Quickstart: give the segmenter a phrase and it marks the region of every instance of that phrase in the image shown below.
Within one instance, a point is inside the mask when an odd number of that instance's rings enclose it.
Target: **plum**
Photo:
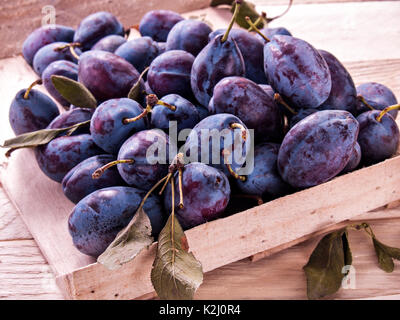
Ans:
[[[18,91],[11,104],[9,110],[9,120],[11,127],[16,135],[39,130],[47,127],[53,119],[59,115],[59,111],[57,106],[49,96],[35,89],[29,89],[28,96],[24,97],[28,89],[23,89]]]
[[[22,53],[24,57],[28,64],[32,65],[34,57],[38,50],[48,44],[55,42],[63,42],[68,43],[73,41],[75,30],[69,27],[64,26],[60,25],[44,25],[34,30],[24,41],[22,49]]]
[[[151,123],[153,127],[161,129],[165,131],[169,129],[169,121],[177,121],[177,128],[178,132],[184,129],[193,128],[200,120],[200,116],[198,111],[194,105],[186,99],[176,94],[170,94],[161,98],[161,101],[165,102],[176,107],[176,110],[173,111],[166,107],[161,105],[157,105],[153,108],[151,118]]]
[[[53,119],[47,128],[50,129],[66,128],[85,121],[91,120],[92,116],[94,112],[94,109],[88,108],[76,108],[62,113]],[[89,124],[88,126],[84,126],[79,128],[71,134],[74,135],[86,133],[89,134]]]
[[[283,118],[276,103],[259,85],[248,79],[236,76],[234,77],[227,77],[218,82],[214,88],[212,102],[209,106],[210,114],[223,113],[229,113],[234,115],[241,119],[248,128],[255,130],[255,138],[260,141],[279,141],[283,135]]]
[[[112,35],[105,36],[105,37],[96,42],[94,46],[90,49],[93,50],[101,50],[110,52],[114,53],[120,46],[127,42],[126,40],[123,36],[119,35],[112,34]]]
[[[183,20],[179,22],[173,26],[168,35],[166,42],[166,50],[183,50],[188,52],[195,56],[207,45],[208,41],[208,37],[212,30],[207,24],[201,21],[197,20],[192,20]]]
[[[282,27],[273,28],[267,27],[263,27],[265,28],[260,29],[260,32],[264,34],[268,39],[272,39],[274,35],[283,35],[292,36],[292,35],[286,28]],[[258,34],[256,34],[256,36],[259,40],[263,42],[265,41],[263,37],[262,37]]]
[[[124,119],[134,118],[142,113],[144,109],[136,101],[126,98],[119,99],[112,99],[104,102],[96,108],[91,121],[90,128],[91,135],[96,144],[109,153],[114,154],[118,153],[119,149],[126,139],[136,132],[147,128],[147,124],[146,119],[140,119],[134,122],[126,123],[125,124]]]
[[[115,54],[123,58],[133,65],[138,71],[138,72],[142,72],[145,68],[149,66],[154,59],[159,55],[159,48],[158,44],[149,37],[141,37],[129,41],[120,46],[115,52]]]
[[[38,50],[34,57],[33,62],[33,68],[36,73],[41,77],[43,72],[52,62],[60,60],[65,60],[75,62],[77,61],[75,57],[71,54],[70,49],[66,48],[61,50],[56,50],[68,44],[64,42],[55,42],[44,46]],[[75,49],[77,54],[79,55],[81,50]]]
[[[78,78],[78,65],[70,61],[64,60],[59,60],[51,63],[43,70],[42,77],[43,83],[45,87],[51,96],[65,108],[68,109],[70,103],[66,100],[62,96],[55,88],[51,80],[51,75],[61,75],[76,81]]]
[[[169,10],[153,10],[146,13],[141,20],[139,26],[139,30],[142,36],[147,36],[151,37],[155,41],[160,42],[164,42],[167,40],[168,34],[175,24],[185,19],[177,13]]]
[[[350,159],[345,167],[342,171],[342,173],[345,173],[353,171],[358,167],[361,161],[362,157],[361,148],[358,142],[357,142],[354,147]]]
[[[78,202],[86,196],[95,191],[103,188],[115,186],[124,186],[125,184],[118,172],[117,168],[115,167],[105,171],[103,175],[97,179],[92,179],[92,174],[99,168],[117,159],[114,155],[102,154],[85,159],[70,170],[65,176],[62,181],[62,186],[64,194],[68,199],[75,203]]]
[[[173,93],[189,99],[193,96],[190,83],[192,66],[195,59],[193,55],[183,50],[171,50],[164,53],[155,58],[151,64],[148,72],[147,79],[149,86],[156,95],[161,97]]]
[[[78,77],[80,82],[87,87],[89,91],[93,94],[98,101],[103,101],[115,98],[119,98],[126,97],[132,87],[138,80],[140,75],[136,69],[128,62],[124,59],[112,53],[100,50],[86,51],[81,55],[78,66]]]
[[[124,34],[124,30],[122,25],[115,16],[108,12],[101,11],[91,14],[83,19],[80,23],[74,35],[73,41],[81,44],[83,50],[88,50],[101,39],[111,34],[123,36]]]
[[[118,154],[118,160],[133,160],[133,163],[118,163],[118,170],[121,176],[127,184],[136,187],[140,187],[141,189],[148,190],[166,175],[168,171],[168,165],[175,155],[172,152],[171,154],[169,136],[159,129],[152,129],[137,132],[125,141],[121,147]],[[151,150],[153,154],[149,153]]]
[[[178,173],[175,173],[174,185],[175,191],[175,198],[174,200],[176,216],[184,229],[188,229],[204,223],[221,217],[228,204],[231,192],[229,182],[225,174],[219,170],[202,163],[195,162],[188,164],[183,168],[182,181],[183,201],[184,205],[183,208],[179,208]],[[172,192],[170,183],[165,190],[164,203],[166,210],[171,212],[172,208]]]
[[[393,92],[386,86],[382,84],[374,82],[369,82],[361,84],[357,88],[357,95],[362,96],[371,107],[375,109],[382,110],[387,107],[393,105],[397,104],[397,100]],[[357,103],[358,115],[366,111],[371,111],[360,99]],[[396,119],[398,113],[397,109],[390,111],[390,114]]]
[[[94,142],[92,138],[89,134],[79,134],[81,135],[67,136],[61,136],[54,139],[45,145],[35,148],[35,155],[39,166],[43,173],[51,179],[57,182],[61,182],[64,177],[71,169],[84,160],[95,155],[104,154],[104,151],[99,148]]]
[[[379,120],[377,119],[382,111],[378,110],[364,112],[356,118],[360,125],[360,130],[358,138],[358,142],[361,148],[362,160],[365,164],[373,164],[389,158],[396,154],[399,146],[399,129],[396,122],[390,113],[385,115]]]
[[[351,76],[349,73],[341,63],[335,56],[328,52],[323,50],[318,50],[323,57],[328,65],[331,77],[332,87],[328,99],[319,106],[318,109],[323,110],[344,110],[348,111],[354,115],[357,115],[356,104],[357,100],[356,96],[357,94],[355,86]]]
[[[314,113],[320,111],[317,109],[299,109],[296,114],[291,116],[289,122],[289,127],[291,128],[296,124],[310,115]]]
[[[73,241],[74,246],[84,254],[96,257],[103,253],[121,230],[126,227],[135,214],[146,192],[139,189],[128,187],[119,186],[106,188],[95,191],[84,198],[75,206],[68,219],[68,229]],[[161,230],[165,222],[162,205],[158,197],[150,194],[143,207],[150,220],[152,229],[152,234],[155,238]]]
[[[340,110],[324,110],[312,114],[296,124],[286,135],[281,145],[278,156],[278,169],[284,181],[296,188],[304,188],[314,186],[330,180],[342,171],[349,161],[358,138],[359,126],[357,121],[349,112]]]
[[[254,150],[254,170],[246,177],[246,181],[236,180],[239,190],[245,194],[255,195],[260,197],[267,196],[275,198],[278,197],[283,196],[290,192],[290,186],[282,180],[277,167],[277,159],[280,146],[279,144],[271,143],[263,143],[256,146]]]
[[[328,65],[320,53],[306,41],[294,37],[283,35],[276,35],[264,47],[264,69],[269,83],[276,92],[279,93],[288,104],[295,108],[315,108],[322,104],[329,96],[332,86],[331,77]]]

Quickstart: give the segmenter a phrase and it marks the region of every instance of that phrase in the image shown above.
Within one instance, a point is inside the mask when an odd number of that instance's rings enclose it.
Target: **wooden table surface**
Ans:
[[[285,26],[296,35],[310,42],[316,47],[328,50],[342,60],[353,76],[356,83],[375,81],[389,85],[400,99],[400,24],[398,20],[400,13],[400,1],[359,1],[349,2],[345,0],[294,0],[294,6],[286,16],[272,23],[271,26]],[[302,268],[320,237],[316,237],[303,243],[256,262],[244,260],[223,267],[206,274],[204,282],[195,297],[200,299],[270,299],[277,298],[292,299],[305,299],[305,279]],[[15,208],[9,201],[2,188],[0,190],[0,299],[62,299],[63,297],[55,282],[53,274]],[[376,260],[372,246],[362,233],[351,232],[350,236],[354,257],[354,265],[356,272],[356,289],[343,289],[331,298],[344,299],[400,299],[400,271],[398,262],[393,274],[386,274],[377,267]],[[17,58],[0,59],[0,96],[3,104],[0,120],[0,141],[12,136],[7,117],[10,98],[27,83],[18,83],[22,70]],[[400,215],[400,207],[388,209],[380,209],[374,215],[385,219],[372,219],[371,223],[378,237],[385,243],[400,247],[400,218],[391,218]],[[267,11],[270,17],[284,10],[285,0],[252,0],[258,5],[258,9]],[[10,86],[1,85],[12,81],[16,84],[10,93]]]

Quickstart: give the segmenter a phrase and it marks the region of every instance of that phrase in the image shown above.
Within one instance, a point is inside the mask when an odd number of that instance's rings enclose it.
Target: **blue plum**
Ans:
[[[72,62],[65,60],[59,60],[51,63],[43,70],[42,77],[43,83],[50,95],[65,108],[69,107],[70,103],[62,97],[60,93],[56,90],[51,80],[51,75],[61,75],[76,81],[78,78],[78,65]]]
[[[361,148],[362,160],[365,164],[371,164],[379,162],[389,158],[396,154],[399,146],[399,129],[397,124],[393,117],[389,114],[385,114],[379,122],[377,118],[380,114],[381,110],[376,110],[374,111],[367,111],[358,116],[357,119],[360,125],[360,130],[358,138],[358,142]]]
[[[185,19],[177,13],[169,10],[153,10],[146,13],[141,20],[139,26],[139,30],[142,36],[149,36],[154,40],[158,42],[164,42],[167,40],[168,34],[175,24]]]
[[[71,169],[65,176],[62,181],[62,188],[65,196],[74,203],[76,203],[91,193],[97,190],[108,187],[117,186],[124,186],[125,183],[120,176],[116,167],[107,169],[102,176],[97,179],[92,179],[92,174],[99,168],[117,159],[114,155],[103,154],[91,157],[84,160]]]
[[[222,42],[224,35],[218,35],[209,42],[206,47],[204,47],[194,60],[191,72],[191,87],[194,95],[199,103],[204,106],[208,106],[210,100],[213,94],[214,86],[222,79],[229,76],[245,76],[245,66],[243,57],[236,43],[232,38],[228,37],[227,40]]]
[[[201,162],[209,165],[221,170],[228,175],[232,174],[227,166],[228,163],[234,172],[242,167],[249,152],[251,145],[250,132],[242,121],[236,116],[229,114],[220,113],[215,115],[210,115],[199,122],[193,129],[186,140],[184,148],[185,162]],[[236,153],[226,160],[225,149]]]
[[[268,83],[264,72],[263,65],[263,46],[264,40],[261,41],[252,34],[242,29],[232,29],[229,34],[236,43],[243,57],[244,61],[246,74],[245,77],[257,83]],[[218,29],[209,35],[209,40],[213,39],[216,35],[220,35],[225,33],[227,29]]]
[[[358,167],[361,161],[362,157],[361,148],[358,142],[355,145],[351,156],[350,159],[345,167],[342,171],[342,173],[345,173],[353,171]]]
[[[329,96],[332,86],[329,68],[326,62],[320,53],[306,41],[294,37],[283,35],[276,35],[264,47],[264,69],[269,83],[275,91],[281,95],[285,101],[295,108],[315,108],[322,104]]]
[[[39,166],[43,173],[51,179],[57,182],[61,182],[64,177],[71,169],[84,160],[95,155],[104,154],[104,151],[99,148],[94,142],[92,138],[89,134],[81,134],[79,135],[58,137],[49,142],[48,144],[35,148],[35,155]]]
[[[260,29],[260,32],[264,34],[267,38],[271,40],[275,35],[283,35],[292,36],[292,35],[286,28],[282,27],[273,28],[267,27],[263,27],[265,28]],[[256,37],[263,42],[265,41],[263,37],[262,37],[258,34],[256,34]]]
[[[329,68],[330,72],[332,85],[330,94],[327,100],[317,108],[323,110],[344,110],[348,111],[354,115],[357,115],[356,104],[357,100],[356,96],[357,94],[355,86],[351,76],[349,73],[341,63],[335,56],[328,52],[323,50],[319,50],[320,54],[322,55],[326,62]]]
[[[198,111],[192,103],[186,99],[176,94],[170,94],[163,97],[160,100],[176,107],[175,112],[166,107],[161,105],[157,105],[153,108],[151,118],[151,123],[153,127],[161,129],[165,131],[169,129],[169,121],[176,121],[178,133],[184,129],[193,128],[200,120],[200,116]]]
[[[171,50],[164,53],[155,58],[151,64],[148,72],[147,79],[149,86],[157,96],[163,96],[174,93],[189,99],[193,96],[190,83],[192,66],[195,59],[193,55],[183,50]]]
[[[9,120],[11,127],[16,135],[34,131],[46,128],[53,119],[59,115],[59,111],[57,106],[49,96],[35,89],[31,89],[26,100],[24,97],[27,89],[22,89],[17,93],[10,106],[9,113]]]
[[[43,72],[49,64],[50,65],[53,61],[64,60],[75,62],[77,60],[73,57],[68,48],[61,50],[56,50],[59,48],[68,44],[64,42],[55,42],[44,46],[38,50],[34,57],[33,62],[33,68],[36,73],[41,77]],[[77,54],[80,55],[80,50],[76,49]]]
[[[181,225],[184,229],[188,229],[209,221],[214,220],[221,217],[228,204],[231,192],[229,182],[225,174],[219,170],[202,163],[195,162],[186,165],[183,169],[182,180],[183,202],[184,204],[183,208],[179,208],[178,173],[175,173],[175,180],[174,188],[176,189],[174,202],[176,215]],[[170,183],[165,190],[164,205],[167,211],[171,212],[172,208],[172,192]]]
[[[280,145],[273,143],[263,143],[256,146],[254,150],[254,169],[251,174],[247,175],[245,181],[236,180],[239,190],[245,194],[255,195],[260,197],[267,196],[275,198],[278,197],[283,196],[290,192],[290,186],[282,180],[277,167],[277,161]]]
[[[199,114],[200,120],[198,121],[202,120],[210,115],[209,112],[208,108],[206,108],[200,105],[195,105],[196,108]]]
[[[166,50],[183,50],[189,52],[195,56],[207,45],[208,41],[208,37],[212,30],[207,24],[201,21],[197,20],[182,20],[173,26],[168,35],[166,43]]]
[[[140,187],[141,189],[148,190],[167,174],[168,170],[168,165],[175,155],[171,153],[169,137],[162,131],[158,129],[151,129],[138,132],[134,134],[124,142],[119,151],[118,156],[118,160],[133,160],[133,163],[122,163],[118,164],[118,170],[121,176],[127,184],[136,187]],[[152,154],[148,154],[148,149],[154,153]],[[154,150],[154,146],[158,146],[157,150]]]
[[[126,98],[119,99],[115,99],[107,100],[97,107],[93,115],[90,127],[91,135],[96,144],[109,153],[114,154],[118,153],[119,149],[124,142],[128,138],[135,132],[143,130],[147,128],[147,123],[146,119],[140,119],[134,122],[126,123],[125,124],[124,119],[134,118],[142,113],[144,109],[136,101]]]
[[[91,51],[88,51],[82,54],[79,61],[78,78],[81,83],[87,87],[89,91],[93,94],[98,101],[103,101],[115,98],[119,98],[126,97],[132,87],[138,80],[140,75],[136,69],[128,62],[124,59],[112,53],[99,50],[95,50]]]
[[[96,257],[103,253],[121,230],[126,227],[135,214],[143,197],[145,196],[145,192],[139,189],[128,187],[110,187],[95,191],[84,198],[75,206],[68,219],[68,229],[76,248],[84,254]],[[162,206],[158,197],[154,195],[150,195],[143,207],[150,220],[152,228],[152,235],[156,237],[161,230],[165,221]]]
[[[166,46],[166,42],[157,42],[157,43],[159,50],[159,54],[161,54],[167,51]]]
[[[141,37],[129,41],[119,47],[115,52],[115,54],[123,58],[133,65],[138,71],[138,72],[142,72],[145,68],[149,66],[154,59],[159,55],[159,48],[158,44],[149,37]]]
[[[375,109],[382,110],[387,107],[393,105],[397,104],[397,100],[393,92],[386,86],[382,84],[374,82],[369,82],[361,84],[357,88],[357,94],[363,97],[371,107]],[[366,111],[370,111],[371,110],[360,101],[358,101],[357,104],[358,113],[360,114]],[[396,119],[399,110],[391,110],[390,114]]]
[[[111,35],[106,36],[95,43],[91,49],[92,50],[101,50],[110,52],[114,53],[120,46],[127,42],[127,40],[122,36],[113,34]]]
[[[359,126],[357,121],[349,112],[340,110],[324,110],[312,114],[296,124],[286,135],[281,145],[278,156],[278,168],[283,180],[296,188],[302,188],[314,186],[330,180],[342,171],[349,161],[358,138]]]
[[[88,108],[75,108],[68,111],[62,113],[53,119],[47,128],[51,129],[64,128],[72,126],[79,123],[91,120],[92,116],[94,112],[94,109]],[[81,127],[72,133],[74,135],[86,133],[90,133],[89,129],[89,125]]]
[[[55,42],[64,42],[68,43],[73,41],[75,30],[69,27],[64,26],[60,25],[44,25],[34,30],[24,41],[22,49],[22,53],[24,57],[28,64],[32,65],[34,57],[38,50],[48,44]]]
[[[289,120],[289,127],[291,128],[299,122],[304,119],[310,115],[319,111],[318,109],[300,109],[295,112],[297,112],[296,114],[291,116]]]
[[[237,77],[227,77],[218,82],[214,88],[212,101],[212,105],[209,105],[209,110],[211,114],[222,113],[229,113],[234,115],[243,121],[247,128],[255,130],[255,138],[260,141],[279,141],[283,135],[283,117],[275,101],[258,85],[247,78]]]
[[[88,50],[98,41],[106,36],[113,34],[123,36],[124,34],[124,30],[122,25],[115,16],[108,12],[101,11],[91,14],[83,19],[80,23],[74,35],[73,41],[81,44],[83,49],[84,50]]]

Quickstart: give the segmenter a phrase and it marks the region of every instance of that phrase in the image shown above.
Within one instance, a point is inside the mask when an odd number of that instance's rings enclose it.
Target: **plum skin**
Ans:
[[[295,188],[304,188],[314,186],[330,180],[342,171],[348,162],[352,154],[354,146],[357,141],[359,129],[359,125],[356,119],[348,111],[334,110],[323,110],[315,113],[307,117],[295,125],[286,135],[281,145],[278,156],[278,169],[283,179]]]
[[[62,188],[65,196],[71,201],[76,204],[77,203],[86,196],[99,189],[115,186],[124,186],[126,185],[120,176],[116,167],[111,167],[104,172],[100,178],[96,179],[91,178],[94,171],[112,161],[116,160],[116,156],[105,154],[104,154],[91,157],[84,160],[71,169],[65,176],[62,181]]]
[[[110,52],[114,53],[121,45],[127,42],[125,38],[123,36],[117,35],[112,34],[105,37],[96,42],[94,46],[90,49],[93,50],[101,50]]]
[[[230,194],[230,187],[228,179],[225,174],[219,170],[201,163],[194,162],[186,165],[183,169],[182,184],[184,208],[179,208],[178,172],[174,174],[175,197],[174,202],[176,215],[180,223],[184,229],[188,229],[211,220],[217,219],[221,216],[229,202]],[[167,211],[171,213],[172,205],[172,192],[170,183],[165,190],[164,205]]]
[[[167,10],[153,10],[146,13],[141,20],[139,26],[139,30],[142,36],[147,36],[152,37],[154,41],[161,42],[166,42],[169,33],[173,26],[184,19],[184,18],[177,13],[173,11]]]
[[[379,115],[381,111],[377,110],[364,112],[356,118],[360,125],[360,132],[358,138],[358,142],[361,148],[362,157],[362,161],[367,164],[373,164],[382,161],[391,157],[397,152],[399,145],[399,128],[393,117],[388,113],[383,116],[379,123],[376,119]]]
[[[39,130],[44,129],[49,125],[51,121],[59,115],[59,111],[57,106],[49,96],[35,89],[33,89],[29,92],[28,99],[23,99],[27,89],[23,89],[18,91],[9,108],[9,120],[11,127],[16,135]]]
[[[68,229],[73,241],[74,246],[83,253],[90,256],[97,257],[105,250],[123,228],[127,226],[130,221],[134,216],[146,192],[137,188],[118,186],[114,187],[105,188],[95,191],[84,198],[75,206],[68,219]],[[143,208],[150,220],[152,229],[152,236],[156,237],[163,227],[165,219],[161,202],[158,197],[154,195],[150,195],[146,201]]]

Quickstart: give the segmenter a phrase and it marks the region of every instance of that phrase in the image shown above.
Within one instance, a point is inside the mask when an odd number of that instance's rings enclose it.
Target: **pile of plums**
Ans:
[[[115,16],[107,12],[98,12],[85,17],[75,30],[61,25],[40,27],[31,33],[23,44],[22,55],[41,79],[18,92],[10,106],[9,121],[16,135],[44,129],[64,128],[90,120],[90,125],[81,127],[71,134],[61,134],[46,144],[33,148],[40,169],[51,179],[60,183],[65,196],[76,204],[69,218],[69,230],[74,244],[81,252],[95,257],[101,254],[135,214],[145,194],[167,175],[175,185],[167,184],[164,190],[153,192],[143,206],[151,222],[153,235],[157,237],[174,205],[176,214],[182,226],[186,229],[241,210],[244,202],[251,206],[326,182],[339,175],[389,158],[396,154],[399,143],[399,129],[395,121],[398,105],[393,92],[382,84],[371,82],[355,86],[350,74],[335,56],[291,35],[285,28],[266,28],[259,30],[249,21],[252,31],[228,27],[213,31],[206,22],[187,19],[172,11],[156,10],[146,13],[139,25],[140,37],[128,41],[126,31]],[[97,100],[97,109],[72,106],[55,88],[51,79],[55,76],[63,76],[82,83]],[[189,128],[187,137],[179,142],[169,136],[170,121],[175,121],[178,132]],[[149,151],[155,145],[164,145],[164,162],[150,160]],[[213,139],[204,135],[207,130],[226,131],[230,139]],[[185,164],[177,168],[170,164],[177,159],[178,148],[184,148]],[[140,85],[140,93],[135,100],[127,96],[134,85]],[[52,98],[32,87],[42,83]],[[239,172],[251,163],[255,167],[243,175]],[[240,159],[229,157],[239,149]]]

